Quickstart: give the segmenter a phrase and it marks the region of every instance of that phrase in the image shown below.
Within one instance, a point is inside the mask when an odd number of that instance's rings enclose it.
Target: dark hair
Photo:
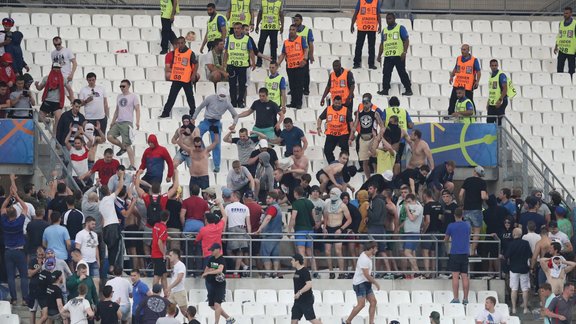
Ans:
[[[285,118],[283,121],[284,124],[293,123],[293,120],[290,118]]]
[[[197,196],[200,194],[200,187],[198,185],[194,184],[192,184],[189,189],[190,189],[190,195]]]
[[[307,173],[301,176],[301,180],[305,181],[309,183],[312,181],[312,178],[310,174]]]
[[[493,62],[498,63],[498,60],[496,59],[491,59],[490,62],[491,65]]]
[[[119,267],[114,267],[113,274],[115,276],[121,276],[123,273],[123,268]]]
[[[364,244],[364,251],[367,251],[375,247],[377,247],[377,243],[374,241],[369,241]]]
[[[79,295],[83,295],[83,296],[87,294],[87,291],[88,289],[86,285],[82,283],[83,284],[79,284],[78,289],[78,293]]]
[[[429,189],[425,189],[423,193],[424,196],[429,198],[433,198],[433,194],[431,190]]]
[[[102,293],[105,298],[109,298],[111,297],[113,292],[113,288],[111,286],[107,285],[102,289]]]
[[[94,72],[90,72],[86,75],[86,79],[92,78],[96,78],[96,74]]]
[[[24,193],[27,194],[31,193],[31,191],[34,187],[35,185],[32,183],[26,183],[24,186]]]
[[[177,308],[175,304],[170,303],[167,308],[166,314],[167,313],[169,315],[175,315],[177,310]]]
[[[496,304],[496,298],[492,296],[489,296],[485,299],[491,301],[495,306]]]
[[[151,184],[151,186],[150,191],[154,194],[160,194],[161,189],[161,185],[160,182],[156,181],[153,181]]]
[[[82,104],[82,100],[78,99],[74,99],[73,104],[83,105]]]
[[[124,79],[120,82],[123,83],[127,83],[129,87],[131,84],[131,83],[128,79]]]
[[[304,187],[298,186],[294,188],[294,194],[296,194],[300,197],[304,197],[304,194],[305,192],[303,188]]]
[[[81,251],[77,248],[73,248],[70,252],[71,253],[80,253],[81,255]]]
[[[193,317],[195,316],[197,311],[196,307],[192,306],[188,306],[187,308],[187,312],[189,316]]]
[[[422,138],[422,133],[419,129],[415,129],[413,132],[413,136],[414,135],[420,139]]]
[[[2,81],[0,81],[0,88],[3,88],[8,86],[6,82]],[[17,80],[18,82],[18,79]]]
[[[391,17],[396,18],[395,14],[391,12],[390,12],[386,14],[386,17],[391,16]]]
[[[56,40],[60,40],[61,41],[62,40],[60,36],[57,36],[53,37],[53,42]]]
[[[552,291],[552,288],[550,284],[546,282],[546,283],[541,284],[540,287],[542,289],[548,291]]]
[[[277,61],[274,60],[270,62],[269,65],[269,66],[272,65],[278,65]]]
[[[416,196],[412,193],[410,193],[406,195],[405,200],[406,200],[410,199],[414,201],[416,200]]]
[[[444,163],[448,166],[455,167],[456,165],[454,161],[453,160],[449,160]]]
[[[217,39],[213,41],[214,46],[218,45],[223,42],[224,42],[224,40],[220,38]]]
[[[93,221],[96,221],[94,217],[90,216],[87,216],[85,220],[85,224]]]
[[[566,11],[567,10],[571,12],[573,11],[572,7],[568,6],[567,6],[563,9]]]
[[[65,200],[67,205],[70,206],[74,206],[76,200],[74,196],[72,195],[68,195]]]
[[[528,231],[534,232],[536,228],[536,225],[534,221],[528,221],[527,225]]]
[[[82,270],[87,269],[89,268],[85,265],[87,264],[81,263],[79,263],[76,268],[76,270]]]
[[[342,97],[338,95],[334,97],[333,100],[334,101],[341,101],[342,99]]]
[[[502,188],[501,190],[503,195],[508,199],[510,199],[511,195],[511,190],[508,188]]]
[[[168,220],[170,216],[170,212],[166,210],[163,210],[160,215],[161,221],[164,222],[168,221]]]
[[[194,137],[193,139],[193,143],[201,143],[202,141],[201,137]]]
[[[419,167],[420,171],[430,172],[430,166],[428,165],[423,165]]]
[[[459,207],[455,209],[454,213],[455,217],[460,218],[462,218],[463,213],[463,209],[460,207]]]
[[[552,242],[551,245],[554,251],[556,251],[557,253],[561,253],[560,252],[562,248],[561,243],[557,242]]]
[[[244,128],[240,128],[239,133],[246,133],[249,131],[247,129],[243,127]]]
[[[296,24],[292,24],[288,27],[291,28],[296,28],[297,30],[298,26]]]
[[[122,187],[122,188],[118,194],[118,197],[125,197],[127,194],[127,188],[124,184]]]
[[[179,249],[173,248],[175,249],[172,249],[168,252],[172,252],[172,253],[177,255],[180,260],[181,255],[181,251]]]
[[[563,289],[565,289],[571,286],[574,286],[574,283],[572,282],[567,282],[563,285]]]
[[[134,268],[129,272],[132,273],[138,273],[136,274],[141,275],[140,269],[136,268]]]
[[[60,222],[61,217],[61,213],[57,211],[53,211],[50,216],[50,219],[52,223],[56,223]]]
[[[316,192],[314,191],[320,192],[320,187],[317,185],[313,185],[312,187],[311,185],[311,190],[309,191],[314,192]]]
[[[267,93],[269,93],[267,88],[263,87],[259,89],[259,93],[263,93],[267,95],[269,94]]]
[[[207,6],[207,8],[211,8],[215,9],[216,7],[214,3],[208,3]]]
[[[267,197],[268,196],[275,200],[278,200],[279,195],[278,194],[278,193],[271,191],[267,193]]]
[[[111,155],[115,154],[114,153],[113,149],[112,148],[108,148],[104,151],[104,155],[110,154]]]
[[[64,183],[58,183],[57,186],[57,193],[61,194],[66,192],[66,184]]]
[[[389,99],[388,104],[388,105],[392,107],[396,107],[400,106],[400,102],[398,98],[399,97],[393,96]]]
[[[239,25],[240,26],[242,26],[242,23],[240,22],[235,22],[233,25],[234,28]]]

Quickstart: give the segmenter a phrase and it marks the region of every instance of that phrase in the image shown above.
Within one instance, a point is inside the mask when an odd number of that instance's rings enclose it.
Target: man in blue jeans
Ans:
[[[353,288],[357,297],[357,305],[352,310],[350,314],[345,321],[343,319],[341,324],[350,324],[352,321],[365,306],[366,300],[369,302],[369,324],[374,324],[374,321],[377,302],[372,286],[373,285],[380,291],[380,286],[373,276],[371,275],[372,271],[373,262],[372,258],[377,255],[378,249],[378,245],[375,241],[365,243],[364,250],[360,255],[357,261],[353,281]]]
[[[484,201],[488,200],[487,186],[485,180],[483,178],[485,174],[484,168],[481,166],[476,166],[473,172],[473,176],[466,179],[463,184],[459,193],[459,198],[460,202],[463,202],[463,216],[465,221],[469,222],[472,227],[473,237],[473,241],[478,241],[480,232],[483,224],[483,218],[482,207]],[[476,255],[477,242],[473,242],[470,246],[470,254],[474,256]]]
[[[10,189],[10,197],[6,197],[0,209],[1,218],[0,221],[4,234],[4,241],[5,249],[4,256],[9,288],[11,297],[11,304],[15,305],[17,298],[16,285],[15,280],[16,270],[19,272],[21,284],[22,298],[22,306],[28,298],[28,280],[26,258],[24,250],[25,238],[23,231],[24,226],[24,222],[28,213],[28,208],[25,202],[18,196],[17,189],[14,183],[15,175],[10,175],[13,184]],[[22,208],[22,212],[19,216],[14,206],[8,207],[8,204],[13,198],[18,202]]]
[[[200,131],[200,137],[202,137],[205,133],[209,131],[211,126],[214,126],[218,128],[218,133],[222,134],[222,126],[221,119],[225,112],[229,111],[233,118],[233,124],[228,128],[233,131],[238,121],[238,114],[229,101],[227,97],[226,89],[221,86],[218,90],[218,94],[208,96],[197,108],[192,118],[191,122],[193,125],[202,109],[206,108],[204,119],[199,125],[198,127]],[[220,137],[218,137],[217,144],[213,151],[213,161],[214,167],[213,171],[217,173],[220,169],[221,155],[221,148]],[[210,136],[211,142],[215,142],[215,136],[214,132],[210,131]]]

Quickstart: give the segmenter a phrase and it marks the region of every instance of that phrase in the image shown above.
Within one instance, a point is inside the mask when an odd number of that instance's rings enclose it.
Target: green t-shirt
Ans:
[[[571,223],[568,219],[564,218],[565,219],[557,219],[558,228],[561,232],[565,233],[570,239],[572,236],[572,227]]]
[[[313,217],[314,205],[309,199],[305,198],[300,198],[292,203],[292,209],[297,212],[294,231],[312,231],[314,226]]]

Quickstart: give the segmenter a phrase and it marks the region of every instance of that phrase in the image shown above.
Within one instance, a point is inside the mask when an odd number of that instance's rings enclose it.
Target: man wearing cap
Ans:
[[[185,151],[189,154],[192,163],[189,171],[191,175],[189,185],[197,184],[202,189],[208,188],[210,185],[208,169],[209,161],[209,155],[220,142],[219,128],[215,126],[210,126],[210,130],[214,135],[214,140],[210,145],[204,148],[203,146],[201,137],[195,137],[193,140],[193,146],[189,146],[185,144],[182,137],[179,137],[177,144]]]
[[[207,289],[208,304],[214,311],[215,319],[215,323],[219,323],[220,316],[223,316],[226,320],[226,324],[231,324],[235,322],[234,318],[230,317],[222,308],[221,305],[225,298],[226,292],[226,286],[225,277],[226,271],[224,258],[222,254],[222,248],[220,243],[214,243],[210,246],[209,250],[211,254],[207,262],[202,278],[205,278],[206,289]]]
[[[233,118],[233,122],[229,129],[234,130],[239,118],[238,114],[231,104],[227,99],[227,90],[223,87],[218,87],[218,94],[208,96],[198,107],[191,119],[191,123],[194,124],[200,113],[205,107],[206,109],[203,121],[199,123],[200,137],[202,137],[213,126],[218,127],[218,134],[222,134],[222,125],[221,120],[226,111],[229,111]],[[219,140],[213,151],[213,156],[214,172],[218,173],[220,169],[221,153],[221,144]],[[214,133],[210,132],[211,143],[214,143],[215,139]]]
[[[260,153],[267,152],[270,156],[269,162],[274,169],[278,167],[278,157],[276,152],[273,148],[269,147],[268,141],[265,139],[261,139],[258,143],[258,148],[251,153],[246,166],[252,175],[255,176],[257,167],[258,166],[259,158]]]
[[[294,303],[291,310],[291,324],[297,324],[304,315],[306,320],[314,324],[321,324],[321,321],[317,319],[313,309],[314,297],[312,289],[312,279],[309,270],[304,265],[304,257],[300,254],[296,254],[292,256],[291,263],[292,267],[296,270],[293,278],[294,290]]]
[[[4,28],[0,35],[0,39],[5,36],[3,41],[0,44],[6,53],[10,53],[14,61],[13,66],[15,71],[18,75],[22,75],[23,69],[25,69],[27,73],[30,69],[24,59],[21,45],[23,40],[24,35],[20,31],[14,30],[13,32],[12,28],[14,25],[14,20],[11,18],[5,18],[1,21]],[[1,54],[1,48],[0,51]]]
[[[182,116],[182,124],[175,132],[171,139],[171,143],[175,145],[178,143],[178,139],[182,136],[182,141],[189,146],[193,146],[193,138],[200,136],[200,132],[198,128],[191,122],[192,118],[190,115],[187,114]],[[191,161],[189,154],[185,151],[183,149],[179,148],[174,156],[173,161],[174,168],[177,168],[184,161],[189,169]]]
[[[277,104],[268,98],[268,89],[264,88],[260,88],[259,93],[259,100],[254,101],[249,110],[243,112],[237,117],[240,118],[247,117],[254,113],[255,113],[255,123],[253,127],[253,130],[260,133],[265,134],[268,139],[272,139],[276,137],[275,131],[280,130],[280,126],[284,119],[284,113]],[[276,118],[278,114],[279,118]]]
[[[155,324],[158,318],[165,316],[167,311],[168,306],[172,303],[166,298],[161,296],[162,290],[162,284],[154,284],[152,288],[152,295],[145,297],[140,303],[137,307],[133,315],[134,315],[135,319],[134,323],[149,324]]]
[[[0,33],[0,55],[3,55],[6,51],[6,46],[10,44],[12,40],[12,34],[11,29],[14,25],[14,20],[11,18],[7,17],[2,20],[2,24],[4,28]]]
[[[13,63],[13,59],[11,54],[9,53],[5,53],[1,55],[1,58],[0,81],[4,82],[11,88],[12,88],[16,80],[17,75],[12,65]]]
[[[473,176],[466,178],[459,192],[459,200],[463,205],[463,216],[464,220],[468,221],[472,227],[473,240],[477,241],[479,239],[478,235],[482,227],[483,223],[482,205],[484,201],[488,199],[487,187],[486,182],[483,178],[485,174],[484,168],[481,166],[476,166],[473,171]],[[470,243],[470,255],[474,256],[476,253],[477,242]]]

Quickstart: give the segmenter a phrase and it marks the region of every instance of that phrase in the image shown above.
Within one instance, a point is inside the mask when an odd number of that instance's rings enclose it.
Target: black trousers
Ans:
[[[123,253],[124,249],[124,241],[121,232],[120,224],[111,224],[103,227],[103,239],[106,244],[108,251],[108,256],[109,264],[115,268],[123,268],[123,261],[124,257]]]
[[[237,67],[229,65],[227,67],[227,71],[229,74],[229,91],[231,100],[231,104],[235,107],[244,102],[245,95],[246,91],[247,71],[247,67]]]
[[[369,66],[375,66],[375,55],[376,31],[357,31],[357,36],[355,50],[355,55],[353,61],[355,66],[360,66],[362,59],[362,53],[365,40],[366,36],[368,37],[369,55],[368,60]]]
[[[192,85],[192,81],[187,83],[178,81],[172,81],[172,83],[167,101],[166,102],[163,109],[163,114],[168,115],[171,111],[174,105],[176,99],[181,89],[185,89],[184,90],[189,108],[190,115],[194,114],[196,108],[194,95]]]
[[[260,30],[260,34],[258,44],[258,51],[263,53],[267,38],[270,38],[270,49],[272,61],[275,62],[277,59],[278,36],[279,30]],[[258,57],[257,62],[258,66],[262,64],[262,58]]]
[[[174,42],[176,38],[176,36],[172,29],[172,23],[171,19],[161,18],[161,47],[162,51],[167,51],[169,48],[169,44]]]
[[[565,61],[568,60],[568,71],[572,76],[575,72],[576,64],[576,55],[572,55],[563,53],[562,52],[558,52],[557,67],[557,72],[559,73],[563,73],[564,71]]]
[[[291,103],[294,105],[301,106],[302,102],[303,94],[305,85],[304,84],[305,75],[306,75],[308,71],[305,66],[300,68],[288,68],[286,69],[288,77],[290,87],[291,95]]]
[[[310,75],[310,62],[308,61],[304,67],[304,68],[306,71],[305,75],[302,82],[304,91],[305,93],[309,93]]]
[[[489,123],[493,123],[497,122],[498,126],[500,126],[502,117],[494,117],[496,116],[500,116],[505,115],[505,111],[507,107],[508,103],[508,99],[509,98],[505,97],[500,108],[496,108],[496,106],[491,106],[489,105],[487,109],[487,114],[490,116],[495,116],[493,117],[487,117],[486,122]]]
[[[449,102],[448,114],[451,115],[455,110],[455,105],[457,100],[456,89],[454,86],[449,101]],[[465,92],[465,96],[473,102],[474,105],[473,98],[473,91],[466,90]]]
[[[327,135],[326,138],[324,148],[324,154],[328,163],[335,161],[334,150],[336,146],[340,147],[342,152],[349,152],[349,143],[348,145],[349,134],[345,134],[347,135],[335,136],[331,135]]]
[[[407,72],[405,62],[400,56],[394,56],[390,57],[384,57],[383,76],[383,90],[388,90],[392,87],[390,85],[392,72],[395,67],[397,72],[404,87],[406,91],[411,90],[411,81]]]

